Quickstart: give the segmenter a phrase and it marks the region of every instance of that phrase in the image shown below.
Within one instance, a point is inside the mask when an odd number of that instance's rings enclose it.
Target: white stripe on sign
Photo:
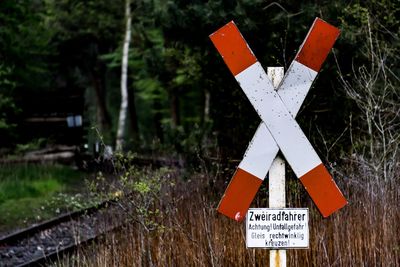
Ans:
[[[243,158],[238,167],[252,174],[260,179],[264,180],[273,161],[279,150],[273,138],[264,124],[261,122],[247,149]],[[315,71],[294,60],[288,70],[281,84],[278,88],[278,93],[290,113],[295,117],[297,114],[317,74]]]
[[[263,180],[268,172],[273,160],[278,152],[279,148],[272,136],[265,125],[261,122],[247,149],[243,158],[238,167],[239,168],[248,172],[260,179]]]
[[[301,106],[304,101],[309,90],[318,73],[310,68],[294,60],[288,70],[281,84],[278,89],[278,93],[288,110],[295,118]]]
[[[241,87],[272,135],[297,177],[299,178],[314,168],[322,163],[320,159],[310,143],[296,122],[283,103],[281,98],[274,89],[272,84],[260,63],[257,62],[252,65],[237,75],[235,77]]]

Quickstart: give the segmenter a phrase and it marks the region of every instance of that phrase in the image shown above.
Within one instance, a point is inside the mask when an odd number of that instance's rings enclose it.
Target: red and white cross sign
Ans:
[[[314,80],[340,32],[338,29],[317,17],[280,85],[276,91],[264,70],[238,29],[232,21],[210,35],[212,41],[253,106],[262,120],[260,124],[219,205],[218,211],[227,216],[238,221],[242,221],[263,180],[266,176],[274,158],[280,149],[295,173],[324,217],[328,216],[347,204],[346,200],[294,118],[298,112]]]

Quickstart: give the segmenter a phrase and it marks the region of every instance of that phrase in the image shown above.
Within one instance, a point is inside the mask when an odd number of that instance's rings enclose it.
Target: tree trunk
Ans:
[[[128,79],[127,80],[128,72],[128,64],[129,46],[131,38],[131,17],[130,4],[130,0],[126,0],[125,10],[126,22],[125,38],[124,39],[122,60],[121,71],[121,103],[119,116],[117,133],[116,142],[116,151],[122,151],[125,139],[126,129],[125,128],[128,106],[128,87],[127,83]]]
[[[176,129],[176,127],[180,125],[180,116],[179,103],[179,99],[176,93],[177,92],[171,92],[170,99],[170,105],[171,113],[172,125],[171,123],[172,129]]]
[[[130,126],[131,134],[132,138],[135,143],[139,141],[139,134],[138,119],[137,117],[135,99],[134,90],[130,89],[132,90],[128,90],[128,106],[129,112]]]
[[[209,90],[205,89],[204,92],[204,109],[202,118],[202,122],[205,123],[209,121],[210,119],[210,103],[211,95]]]
[[[162,116],[161,112],[162,106],[159,100],[158,99],[154,99],[153,102],[154,114],[153,121],[155,129],[156,135],[161,144],[162,143],[164,142],[164,136],[162,126]]]
[[[101,134],[108,137],[111,127],[111,118],[106,105],[104,94],[104,90],[103,85],[101,79],[97,73],[94,70],[90,72],[93,86],[95,93],[97,108],[97,115],[96,113],[99,130],[98,129]],[[111,140],[104,140],[104,142],[108,142]]]

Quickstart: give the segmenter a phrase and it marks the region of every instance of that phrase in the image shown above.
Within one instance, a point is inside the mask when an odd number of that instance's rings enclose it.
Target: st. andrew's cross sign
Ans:
[[[238,221],[242,221],[248,210],[252,201],[267,173],[275,157],[280,149],[296,175],[300,180],[323,216],[327,217],[347,204],[346,200],[294,118],[298,112],[309,90],[329,52],[340,33],[338,29],[317,17],[276,92],[267,75],[233,21],[229,23],[209,36],[230,70],[262,120],[247,150],[223,196],[218,208],[219,212]]]

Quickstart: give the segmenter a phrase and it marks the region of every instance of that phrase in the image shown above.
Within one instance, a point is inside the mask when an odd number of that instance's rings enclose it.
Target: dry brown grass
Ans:
[[[182,181],[178,172],[163,181],[163,186],[158,194],[152,198],[151,205],[147,205],[147,213],[140,212],[135,215],[137,219],[118,231],[108,234],[104,240],[93,246],[80,251],[65,261],[60,265],[77,266],[269,266],[269,251],[261,249],[246,249],[244,225],[232,221],[217,213],[216,207],[224,185],[216,184],[216,180],[201,174],[195,174],[187,181]],[[400,266],[400,212],[398,207],[400,186],[395,181],[385,182],[368,179],[368,174],[363,172],[361,168],[349,165],[346,172],[353,174],[348,177],[336,172],[339,184],[351,204],[327,219],[322,218],[297,180],[293,179],[287,183],[288,207],[310,207],[310,248],[303,250],[288,250],[287,255],[288,266]],[[258,194],[255,206],[260,207],[265,206],[267,194],[265,190]],[[140,206],[140,201],[131,199],[135,207]],[[159,209],[159,213],[150,213]]]

